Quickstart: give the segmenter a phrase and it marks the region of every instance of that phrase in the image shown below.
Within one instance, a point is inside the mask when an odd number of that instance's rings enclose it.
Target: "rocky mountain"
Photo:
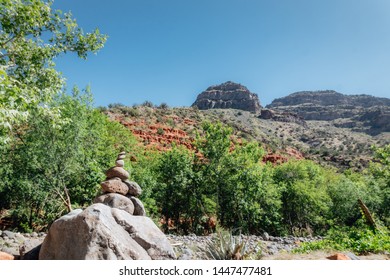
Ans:
[[[124,106],[115,106],[106,111],[110,118],[123,124],[142,142],[145,148],[163,151],[169,150],[173,142],[194,151],[193,142],[198,132],[202,130],[203,121],[220,122],[233,128],[235,141],[239,143],[242,139],[260,142],[269,153],[264,160],[274,162],[281,158],[287,158],[291,156],[290,149],[298,151],[299,157],[294,153],[294,159],[302,157],[341,168],[365,167],[372,158],[372,145],[382,146],[390,143],[390,99],[364,95],[346,95],[333,91],[312,91],[298,92],[283,98],[277,99],[265,108],[261,107],[258,96],[252,93],[244,86],[231,82],[227,82],[217,86],[212,86],[200,94],[192,107],[171,108],[167,107],[139,106],[128,107]]]
[[[199,94],[196,100],[192,106],[197,106],[200,110],[215,109],[238,109],[251,112],[258,113],[261,108],[260,102],[257,94],[251,92],[243,85],[229,81],[219,85],[211,86],[203,92]]]
[[[390,99],[386,98],[381,98],[368,95],[346,95],[330,90],[324,91],[304,91],[294,93],[283,98],[275,99],[267,108],[284,112],[294,113],[306,120],[327,121],[331,121],[334,126],[348,128],[374,135],[384,132],[390,132]]]

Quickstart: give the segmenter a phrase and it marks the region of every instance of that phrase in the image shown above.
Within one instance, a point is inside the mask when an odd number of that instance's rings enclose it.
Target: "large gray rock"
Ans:
[[[133,216],[123,211],[116,209],[112,209],[112,214],[115,219],[129,234],[133,239],[145,249],[150,257],[154,260],[159,259],[157,260],[175,259],[176,257],[172,247],[167,238],[153,222],[150,218],[143,216]]]
[[[42,245],[39,255],[39,260],[78,260],[89,259],[98,260],[105,259],[109,260],[128,259],[144,260],[157,259],[175,259],[175,255],[169,241],[153,222],[150,218],[142,216],[133,216],[122,210],[114,208],[98,203],[90,206],[83,211],[79,209],[75,210],[55,221],[52,225]]]
[[[106,205],[112,208],[116,208],[127,212],[132,215],[134,212],[134,205],[131,199],[125,196],[115,193],[107,193],[109,194],[104,194],[99,196],[94,199],[94,203],[101,203]]]

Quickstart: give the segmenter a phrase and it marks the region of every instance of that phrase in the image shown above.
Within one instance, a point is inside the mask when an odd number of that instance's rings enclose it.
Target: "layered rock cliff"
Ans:
[[[229,81],[219,85],[211,86],[203,92],[199,94],[196,100],[192,106],[197,106],[200,110],[215,109],[238,109],[253,112],[258,114],[261,108],[259,99],[257,94],[251,92],[243,85]]]
[[[280,111],[294,113],[300,116],[307,121],[311,120],[332,121],[335,126],[342,127],[352,128],[358,131],[366,132],[372,134],[377,134],[383,132],[390,132],[390,99],[386,98],[381,98],[368,95],[346,95],[333,91],[328,90],[326,91],[304,91],[294,93],[283,98],[275,99],[267,108],[275,109]]]

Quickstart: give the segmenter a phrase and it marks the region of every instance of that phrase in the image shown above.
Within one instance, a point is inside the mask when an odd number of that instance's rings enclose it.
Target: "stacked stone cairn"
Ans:
[[[137,216],[146,216],[145,209],[141,201],[137,197],[143,192],[139,185],[135,182],[129,180],[130,174],[124,168],[124,160],[126,156],[125,152],[119,153],[114,166],[106,171],[106,180],[101,183],[103,194],[96,197],[93,203],[101,203],[109,206],[112,208],[117,208],[125,211],[132,215]]]

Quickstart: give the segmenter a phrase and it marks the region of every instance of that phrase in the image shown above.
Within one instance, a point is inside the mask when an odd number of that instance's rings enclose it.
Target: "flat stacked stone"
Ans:
[[[94,203],[101,203],[111,207],[112,208],[117,208],[125,211],[134,216],[146,216],[146,211],[141,201],[137,198],[142,192],[141,187],[135,182],[129,180],[130,174],[124,168],[124,159],[127,157],[125,152],[119,153],[115,162],[115,166],[106,171],[106,180],[101,183],[103,194],[95,198]]]

